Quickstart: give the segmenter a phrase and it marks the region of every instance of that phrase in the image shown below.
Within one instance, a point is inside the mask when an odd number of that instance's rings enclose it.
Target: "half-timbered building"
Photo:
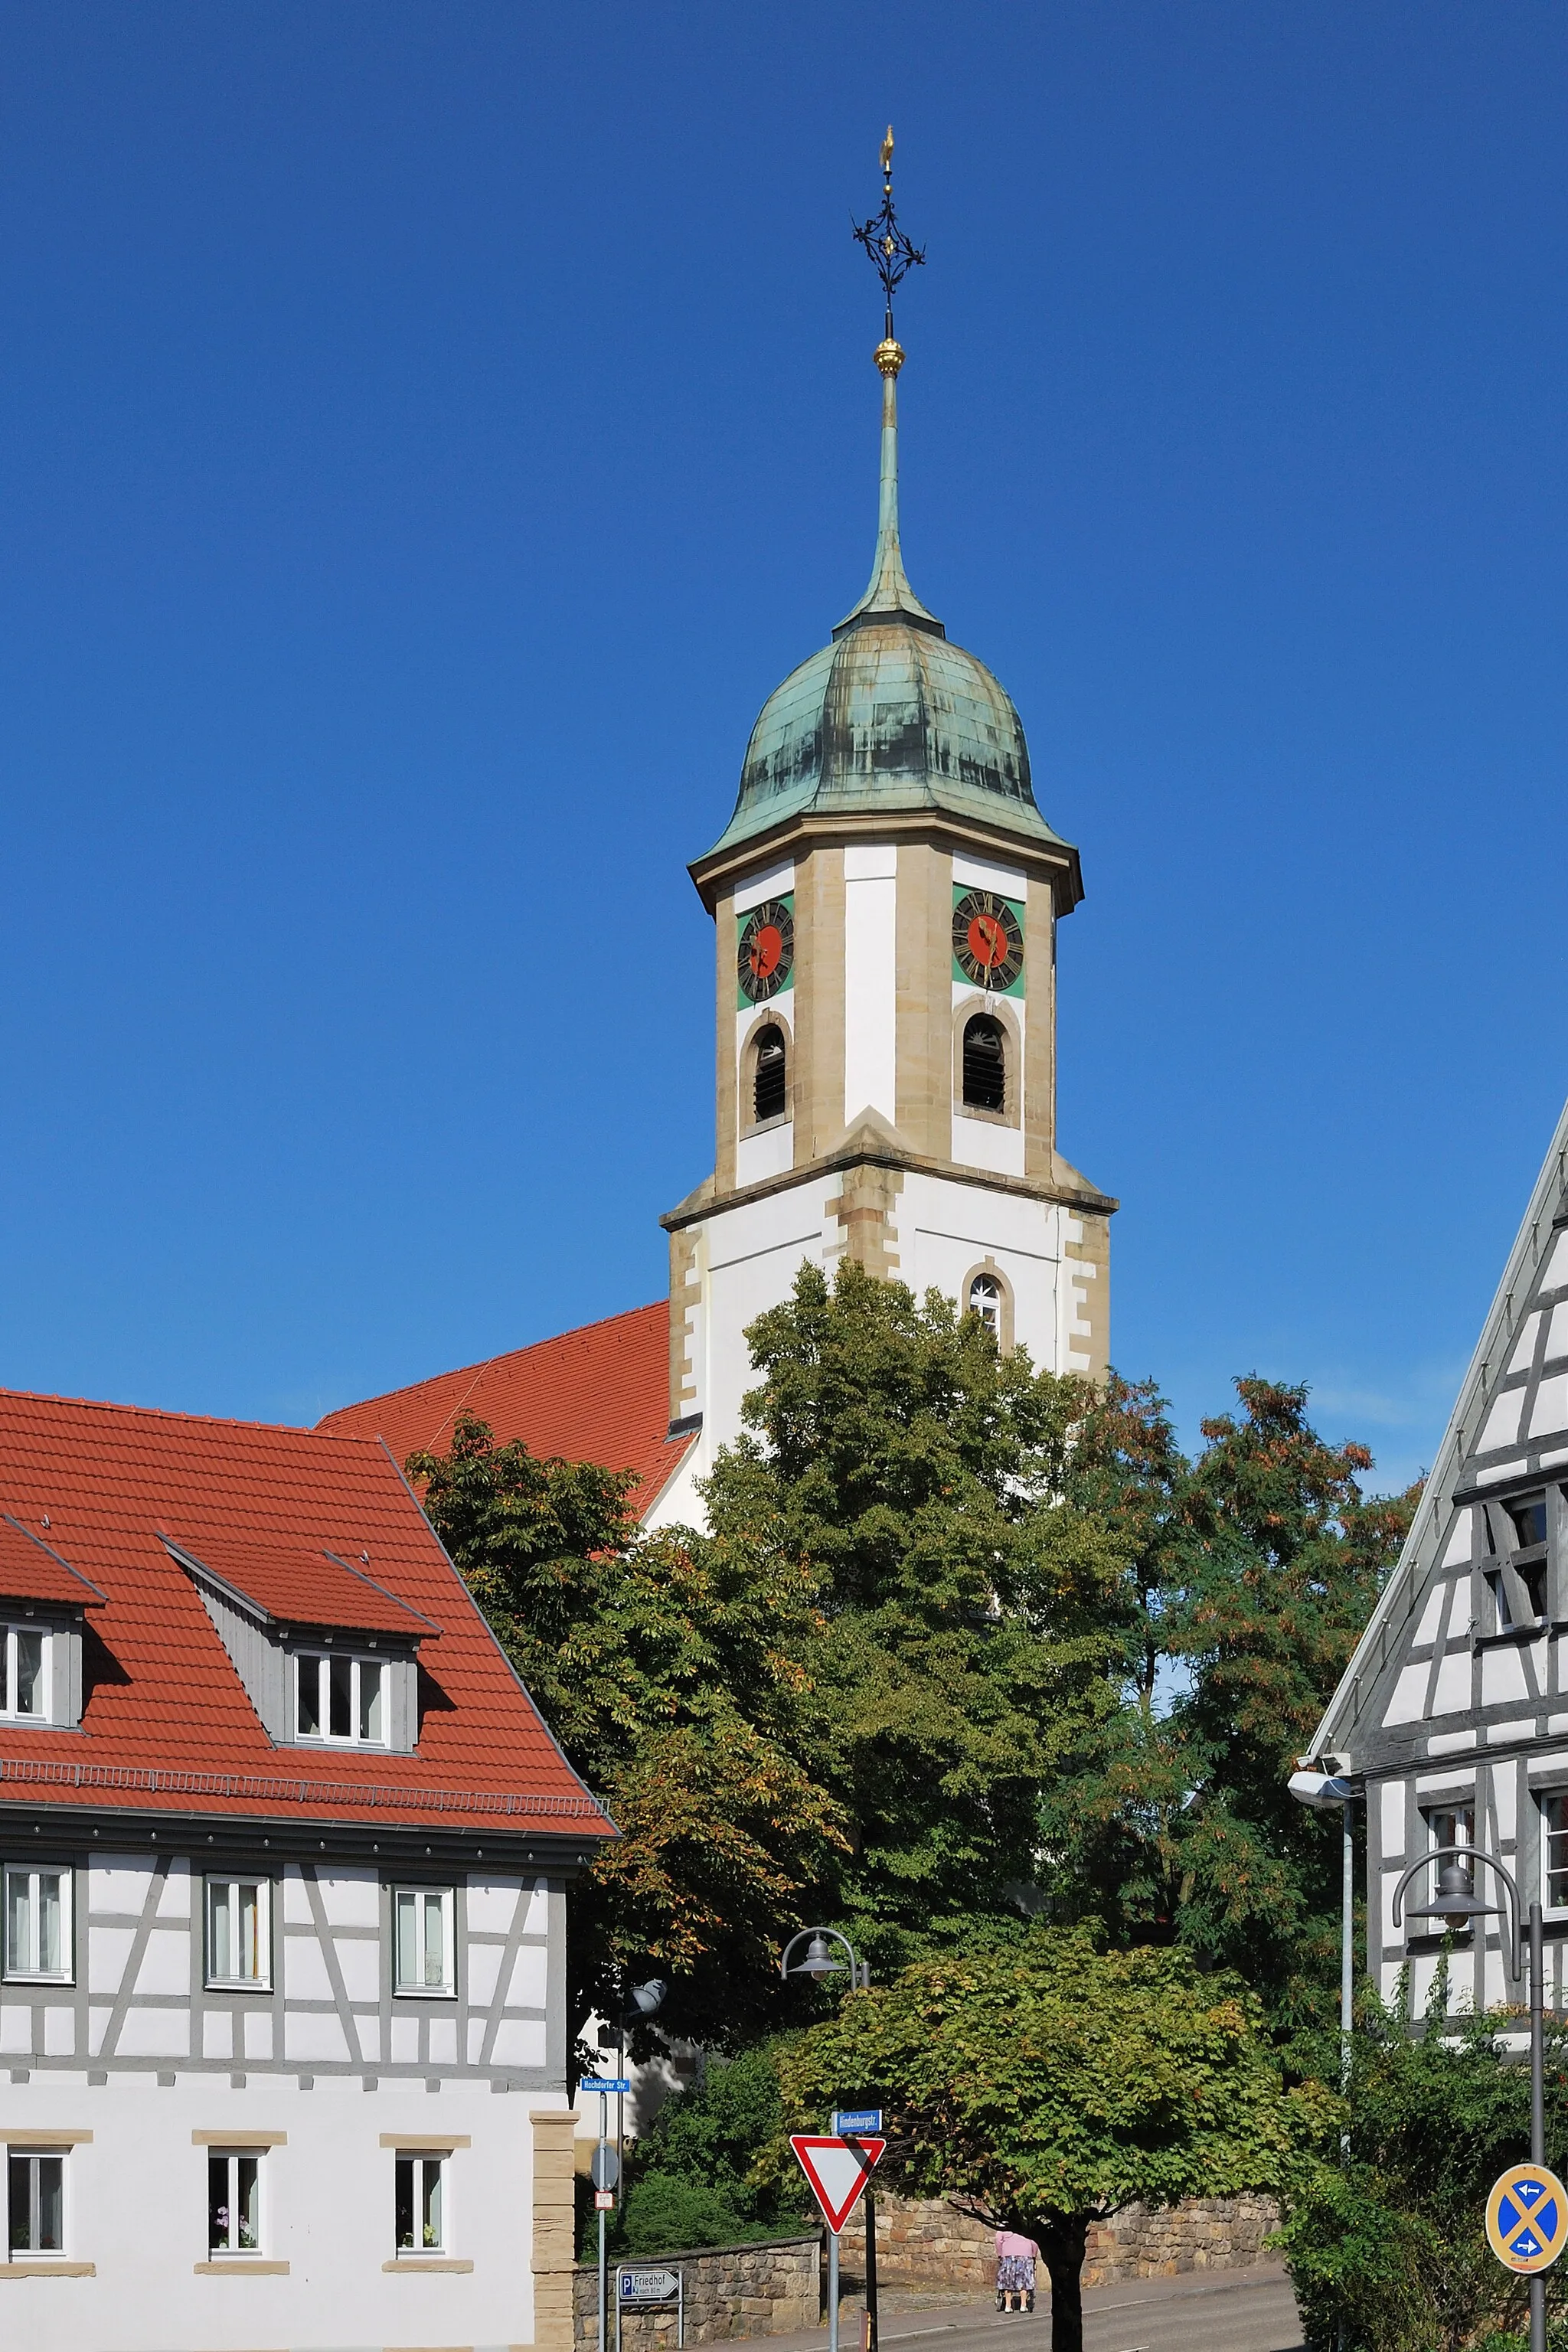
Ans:
[[[1389,1996],[1409,1962],[1411,2003],[1418,2015],[1426,2006],[1444,1937],[1394,1928],[1391,1898],[1405,1868],[1438,1846],[1480,1843],[1515,1875],[1524,1906],[1539,1896],[1547,1920],[1548,1999],[1568,2007],[1563,1955],[1568,1948],[1568,1110],[1564,1113],[1542,1167],[1434,1464],[1405,1549],[1317,1733],[1310,1764],[1351,1778],[1366,1799],[1369,1968]],[[1461,1936],[1450,1967],[1450,2001],[1481,2008],[1523,2001],[1497,1919]],[[1430,1901],[1436,1872],[1425,1873],[1406,1901]],[[1476,1892],[1495,1901],[1489,1873],[1474,1871]]]
[[[566,2099],[563,1886],[613,1826],[564,1760],[469,1598],[390,1454],[376,1441],[0,1393],[0,2144],[6,2169],[8,2243],[0,2269],[0,2335],[44,2352],[205,2352],[254,2347],[568,2345],[574,2119]]]

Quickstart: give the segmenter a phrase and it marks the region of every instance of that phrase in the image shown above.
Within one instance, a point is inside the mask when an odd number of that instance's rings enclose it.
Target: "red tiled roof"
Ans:
[[[695,1442],[691,1433],[668,1436],[668,1309],[658,1302],[331,1412],[316,1426],[333,1435],[382,1436],[401,1464],[416,1450],[445,1451],[458,1414],[466,1410],[489,1425],[501,1444],[521,1438],[532,1454],[636,1471],[635,1507],[646,1514]]]
[[[210,1574],[263,1616],[276,1622],[399,1633],[415,1640],[437,1637],[440,1628],[351,1565],[321,1549],[268,1545],[244,1538],[204,1537],[199,1549],[163,1529],[165,1545]]]
[[[38,1785],[50,1801],[258,1815],[286,1808],[352,1820],[496,1814],[578,1839],[609,1833],[610,1824],[563,1759],[383,1445],[287,1427],[228,1422],[0,1391],[0,1511],[33,1531],[47,1517],[50,1549],[108,1595],[88,1633],[83,1722],[79,1731],[0,1726],[0,1800],[13,1782]],[[425,1706],[417,1754],[274,1745],[256,1715],[190,1576],[160,1538],[166,1531],[198,1559],[265,1555],[332,1553],[364,1569],[383,1592],[441,1628],[425,1649],[435,1703]]]
[[[77,1609],[102,1605],[107,1596],[68,1564],[40,1536],[36,1536],[8,1516],[0,1517],[0,1594],[9,1599],[63,1602]]]

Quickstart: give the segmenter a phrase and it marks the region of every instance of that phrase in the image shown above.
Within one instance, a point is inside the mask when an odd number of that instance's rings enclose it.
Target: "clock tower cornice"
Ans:
[[[708,912],[714,913],[728,886],[795,853],[868,842],[920,845],[948,852],[971,853],[1002,861],[1052,888],[1058,918],[1071,912],[1085,898],[1079,851],[1071,844],[1023,841],[1008,828],[929,811],[867,811],[863,813],[795,814],[738,844],[717,847],[689,864],[688,870]]]

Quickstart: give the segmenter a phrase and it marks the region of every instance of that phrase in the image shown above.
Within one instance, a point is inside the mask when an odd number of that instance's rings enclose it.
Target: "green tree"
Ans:
[[[1329,2023],[1338,1962],[1339,1844],[1288,1796],[1287,1777],[1321,1717],[1406,1532],[1418,1492],[1367,1499],[1360,1483],[1372,1456],[1360,1445],[1330,1446],[1310,1424],[1306,1389],[1249,1378],[1237,1382],[1243,1412],[1204,1422],[1205,1449],[1194,1464],[1182,1457],[1163,1401],[1152,1383],[1131,1384],[1112,1373],[1079,1425],[1064,1481],[1067,1499],[1101,1522],[1121,1564],[1106,1618],[1120,1644],[1121,1702],[1083,1744],[1073,1774],[1043,1792],[1040,1818],[1047,1878],[1058,1915],[1099,1916],[1117,1941],[1181,1939],[1210,1965],[1234,1967],[1264,1998],[1279,2033],[1308,2033]]]
[[[757,2158],[784,2131],[783,2103],[773,2048],[763,2043],[728,2060],[709,2060],[696,2084],[668,2100],[633,2146],[628,2161],[626,2195],[616,2245],[630,2253],[649,2255],[705,2243],[734,2242],[803,2231],[808,2197],[797,2168],[761,2170]]]
[[[1361,1444],[1328,1445],[1307,1421],[1307,1388],[1248,1378],[1236,1381],[1243,1412],[1204,1421],[1205,1445],[1186,1485],[1185,1514],[1194,1539],[1184,1597],[1172,1623],[1172,1646],[1191,1677],[1172,1715],[1193,1797],[1183,1821],[1180,1934],[1206,1957],[1237,1969],[1268,2001],[1283,2029],[1321,2028],[1330,2008],[1339,1936],[1339,1843],[1288,1795],[1287,1781],[1348,1661],[1410,1525],[1420,1485],[1397,1496],[1365,1497],[1360,1483],[1373,1458]]]
[[[719,1458],[706,1492],[714,1537],[770,1577],[781,1562],[809,1562],[825,1630],[812,1666],[816,1716],[810,1752],[847,1822],[849,1843],[827,1897],[883,1969],[964,1931],[977,1912],[1018,1919],[1005,1889],[1033,1877],[1040,1790],[1068,1769],[1081,1740],[1117,1702],[1102,1605],[1118,1567],[1100,1523],[1060,1501],[1073,1425],[1091,1395],[1085,1383],[1036,1372],[1024,1349],[1002,1355],[983,1322],[932,1291],[921,1306],[907,1288],[845,1263],[831,1289],[817,1268],[803,1266],[789,1299],[757,1319],[748,1333],[760,1383],[745,1401],[746,1434]]]
[[[1484,2235],[1485,2201],[1500,2171],[1529,2153],[1529,2071],[1511,2059],[1499,2035],[1518,2018],[1448,2016],[1447,1966],[1437,1971],[1420,2032],[1407,2029],[1405,1990],[1387,2007],[1370,1990],[1363,1998],[1352,2045],[1348,2109],[1327,2108],[1320,2143],[1289,2168],[1282,2245],[1310,2341],[1342,2344],[1345,2352],[1460,2352],[1486,2328],[1518,2326],[1524,2305],[1523,2287],[1494,2260]],[[1553,2032],[1548,2050],[1547,2161],[1560,2169],[1568,2154],[1568,2109],[1561,2035]],[[1562,2310],[1563,2289],[1548,2273],[1552,2300]],[[1339,2132],[1348,2119],[1349,2156],[1340,2154]]]
[[[621,1831],[575,1892],[569,1911],[569,2008],[574,2032],[593,2011],[615,2015],[626,1973],[656,1962],[671,1984],[660,2027],[717,2047],[755,2032],[770,2012],[780,1937],[795,1921],[806,1891],[821,1885],[842,1837],[833,1804],[800,1760],[812,1654],[822,1639],[815,1576],[795,1555],[775,1553],[761,1576],[754,1553],[683,1531],[640,1538],[628,1506],[632,1479],[591,1466],[535,1459],[519,1442],[497,1446],[487,1425],[467,1415],[458,1421],[448,1454],[415,1454],[406,1465],[437,1530],[573,1766],[605,1804]]]
[[[942,2197],[990,2227],[1015,2229],[1038,2241],[1051,2278],[1053,2352],[1082,2352],[1081,2271],[1088,2227],[1133,2201],[1158,2208],[1194,2195],[1225,2195],[1275,2186],[1289,2144],[1279,2076],[1252,1999],[1233,1979],[1204,1977],[1179,1949],[1101,1950],[1088,1930],[1036,1928],[1011,1951],[922,1960],[889,1985],[847,1997],[838,2014],[783,2050],[779,2070],[794,2127],[817,2128],[834,2103],[878,2095],[890,2141],[883,2169],[895,2187],[913,2196]]]

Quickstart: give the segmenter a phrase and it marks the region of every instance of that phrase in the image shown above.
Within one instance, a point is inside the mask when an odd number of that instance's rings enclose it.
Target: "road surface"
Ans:
[[[1301,2330],[1288,2280],[1278,2265],[1261,2264],[1241,2272],[1189,2273],[1168,2279],[1133,2279],[1089,2292],[1084,2297],[1086,2352],[1304,2352]],[[969,2305],[958,2308],[884,2314],[880,2332],[880,2352],[1050,2352],[1049,2312],[1039,2307],[1034,2315],[999,2316],[986,2307]],[[776,2352],[825,2352],[826,2329],[773,2342]],[[859,2316],[845,2312],[840,2352],[858,2352]]]

